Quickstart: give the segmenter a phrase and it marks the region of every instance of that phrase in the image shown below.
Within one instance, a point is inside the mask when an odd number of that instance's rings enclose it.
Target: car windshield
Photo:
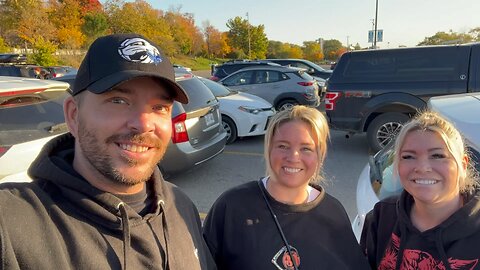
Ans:
[[[216,97],[222,97],[232,95],[238,93],[235,91],[233,91],[220,84],[210,80],[209,79],[201,78],[200,80],[210,89],[215,96]]]
[[[312,62],[308,61],[308,63],[316,69],[324,72],[330,72],[326,70],[320,66]]]
[[[0,104],[0,146],[9,146],[50,136],[62,133],[68,131],[65,124],[64,126],[63,101],[67,95],[65,91],[58,91],[57,96],[50,99],[46,99],[41,96],[26,96],[16,97],[9,99],[3,99]]]

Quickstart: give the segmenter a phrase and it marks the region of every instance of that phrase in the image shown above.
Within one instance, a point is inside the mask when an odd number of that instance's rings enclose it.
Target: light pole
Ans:
[[[376,49],[377,48],[376,44],[377,40],[377,30],[378,14],[378,0],[376,0],[375,16],[374,25],[374,37],[373,41],[374,41],[373,49]]]
[[[248,26],[247,24],[248,41],[248,58],[250,61],[251,57],[251,45],[250,34],[250,30],[249,15],[247,11],[246,15],[247,19]]]

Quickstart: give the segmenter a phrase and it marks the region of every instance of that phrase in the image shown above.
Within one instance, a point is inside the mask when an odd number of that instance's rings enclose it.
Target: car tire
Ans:
[[[235,124],[232,119],[227,116],[222,116],[222,124],[224,129],[227,133],[227,142],[225,143],[229,144],[233,143],[237,138],[237,129]]]
[[[409,116],[405,114],[396,112],[390,112],[381,114],[372,121],[368,127],[367,132],[367,138],[369,146],[374,153],[375,153],[382,149],[395,137],[403,126],[403,124],[409,120]]]
[[[281,111],[292,107],[299,104],[298,103],[298,102],[294,100],[283,100],[279,102],[276,107],[277,111]]]

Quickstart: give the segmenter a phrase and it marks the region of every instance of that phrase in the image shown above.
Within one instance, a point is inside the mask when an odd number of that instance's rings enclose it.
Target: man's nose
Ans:
[[[154,114],[150,111],[152,110],[139,110],[133,114],[129,119],[128,124],[128,128],[136,132],[140,133],[144,133],[154,131],[155,127],[155,119]]]

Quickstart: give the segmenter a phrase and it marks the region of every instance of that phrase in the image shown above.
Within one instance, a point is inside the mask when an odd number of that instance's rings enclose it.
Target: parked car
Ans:
[[[228,89],[228,88],[216,82],[203,78],[198,78],[208,87],[219,101],[220,105],[220,111],[222,119],[222,124],[227,133],[227,144],[233,143],[237,138],[241,137],[261,135],[265,134],[268,122],[271,116],[275,114],[275,110],[271,104],[265,100],[257,96]]]
[[[369,146],[375,152],[387,145],[401,128],[404,122],[409,120],[416,111],[425,107],[429,97],[480,91],[480,42],[462,45],[422,46],[407,48],[383,49],[345,52],[340,59],[327,83],[327,93],[325,99],[325,108],[331,127],[335,129],[346,131],[348,137],[354,134],[366,132]]]
[[[238,60],[236,61],[230,61],[220,65],[213,66],[214,70],[212,76],[209,78],[214,81],[218,81],[235,72],[241,69],[249,67],[266,66],[281,66],[275,63],[264,61],[260,61]]]
[[[16,77],[4,76],[0,76],[0,182],[9,181],[24,181],[29,178],[26,175],[26,171],[32,161],[38,154],[45,143],[52,138],[62,133],[67,132],[67,128],[64,122],[63,109],[63,101],[67,95],[68,84],[63,82]]]
[[[333,71],[331,70],[327,70],[316,64],[308,60],[302,59],[266,59],[266,61],[270,61],[279,64],[283,66],[287,66],[301,68],[306,69],[308,74],[317,79],[321,82],[323,82],[330,77]]]
[[[0,63],[26,63],[27,59],[26,55],[22,54],[18,54],[13,53],[9,54],[0,54]]]
[[[0,76],[5,76],[24,77],[28,78],[49,79],[50,77],[50,72],[45,68],[41,66],[25,64],[0,64]]]
[[[176,64],[173,64],[173,66],[176,74],[177,73],[191,73],[192,71],[192,69],[191,68]]]
[[[46,68],[50,73],[50,77],[53,78],[59,77],[67,75],[76,75],[78,69],[75,68],[70,66],[51,66]]]
[[[51,80],[67,82],[70,86],[71,87],[73,87],[75,78],[76,78],[76,73],[74,74],[69,74],[58,77],[52,78]]]
[[[370,157],[368,163],[360,174],[357,185],[356,197],[357,205],[357,214],[352,224],[352,227],[357,238],[360,238],[366,214],[373,208],[376,202],[390,196],[399,194],[403,189],[397,176],[393,175],[393,151],[394,143],[393,141],[375,155]],[[480,171],[480,117],[480,93],[469,93],[465,94],[434,97],[429,100],[428,107],[453,123],[464,137],[471,157],[471,161],[475,164],[477,171]]]
[[[267,66],[269,65],[246,68],[236,72],[218,81],[231,89],[252,94],[262,98],[274,105],[277,110],[281,110],[298,104],[316,107],[320,104],[319,90],[319,86],[312,77],[302,70],[293,68],[278,66]]]
[[[202,83],[198,77],[191,75],[176,78],[177,82],[185,89],[189,98],[189,104],[182,104],[175,101],[172,111],[172,124],[173,130],[171,143],[168,146],[164,157],[159,166],[164,175],[167,176],[184,172],[220,154],[225,148],[227,137],[227,133],[223,128],[221,122],[220,105],[218,101],[209,89]]]

